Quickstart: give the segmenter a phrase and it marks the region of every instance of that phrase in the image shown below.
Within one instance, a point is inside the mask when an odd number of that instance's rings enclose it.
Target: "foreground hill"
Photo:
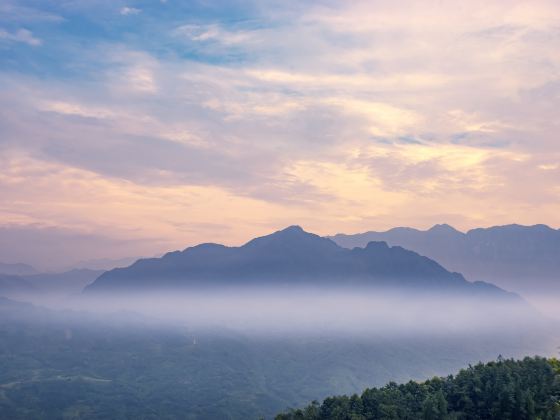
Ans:
[[[449,272],[433,260],[400,247],[390,247],[384,242],[370,242],[363,248],[345,249],[332,241],[306,232],[296,225],[266,236],[254,239],[240,247],[230,247],[214,244],[205,244],[166,254],[161,258],[143,259],[126,268],[118,268],[105,273],[86,289],[87,293],[121,290],[163,289],[167,288],[229,286],[294,286],[327,285],[347,287],[367,286],[409,288],[501,296],[510,296],[499,289],[487,284],[467,282],[461,274]]]
[[[435,260],[448,269],[460,272],[471,280],[488,281],[514,291],[533,293],[549,292],[553,290],[560,292],[560,230],[556,230],[544,225],[525,226],[511,225],[474,229],[463,233],[448,225],[437,225],[426,231],[409,228],[396,228],[383,232],[372,231],[353,235],[338,234],[330,238],[341,246],[351,248],[364,245],[371,241],[386,241],[389,245],[405,247]]]
[[[460,371],[457,375],[444,378],[437,378],[421,383],[411,382],[401,385],[391,383],[381,388],[366,389],[361,395],[334,397],[326,398],[322,404],[315,402],[303,409],[295,410],[276,416],[276,420],[387,419],[467,419],[471,420],[484,419],[509,420],[558,419],[560,415],[560,362],[555,359],[548,360],[536,357],[518,361],[501,359],[487,364],[479,364]]]

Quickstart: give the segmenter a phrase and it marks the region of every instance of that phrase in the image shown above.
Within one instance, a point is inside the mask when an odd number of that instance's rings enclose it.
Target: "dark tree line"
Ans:
[[[472,420],[482,419],[517,420],[536,419],[545,420],[560,419],[560,360],[535,357],[518,361],[501,359],[485,364],[479,364],[460,371],[457,375],[444,378],[435,378],[422,383],[410,382],[400,385],[390,383],[384,387],[367,389],[360,395],[330,397],[325,399],[321,405],[315,401],[305,408],[290,411],[276,416],[276,420],[356,420],[379,419]]]

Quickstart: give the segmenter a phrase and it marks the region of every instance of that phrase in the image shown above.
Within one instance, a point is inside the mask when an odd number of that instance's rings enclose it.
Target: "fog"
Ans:
[[[523,293],[522,295],[524,299],[544,316],[560,323],[560,292],[556,291],[544,292],[540,291],[536,291],[531,293]]]
[[[31,301],[32,305],[0,300],[0,336],[6,349],[4,384],[18,381],[20,401],[38,393],[59,392],[111,412],[123,400],[151,407],[172,400],[181,413],[196,410],[200,418],[227,418],[214,410],[220,405],[229,414],[233,411],[240,413],[232,418],[269,418],[289,406],[298,406],[333,395],[357,393],[368,387],[384,385],[390,381],[403,382],[452,374],[469,365],[502,357],[557,356],[560,342],[557,326],[516,295],[500,294],[496,297],[462,296],[415,290],[364,289],[270,288],[239,288],[229,289],[218,288],[142,292],[83,293],[69,297],[52,294],[19,296],[20,301]]]
[[[24,300],[50,309],[79,311],[104,316],[135,316],[168,324],[186,326],[190,328],[223,328],[257,334],[284,334],[289,333],[322,334],[329,332],[340,334],[409,335],[441,335],[471,333],[490,333],[496,330],[517,330],[524,327],[528,329],[549,325],[549,321],[530,305],[515,295],[497,298],[461,297],[451,294],[440,294],[381,289],[364,289],[353,291],[340,289],[322,290],[307,288],[240,288],[229,290],[169,290],[165,292],[86,294],[64,297],[53,295],[40,295],[20,296],[18,300]]]

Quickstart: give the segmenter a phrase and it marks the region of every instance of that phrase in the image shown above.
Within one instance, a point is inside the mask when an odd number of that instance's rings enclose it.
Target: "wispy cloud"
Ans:
[[[21,24],[38,23],[57,23],[62,21],[65,19],[58,14],[48,10],[43,9],[39,7],[32,7],[28,4],[22,4],[16,0],[4,0],[0,5],[0,22],[3,22],[12,24],[17,23]]]
[[[72,115],[89,118],[110,118],[116,116],[113,112],[107,109],[90,107],[87,107],[80,104],[58,101],[47,101],[42,103],[38,103],[38,109],[49,112],[53,112],[65,115]]]
[[[207,24],[203,25],[195,24],[186,24],[178,27],[174,32],[177,36],[182,36],[192,41],[201,42],[218,42],[227,45],[232,45],[244,43],[253,40],[255,36],[255,33],[245,30],[233,31],[225,29],[224,27],[218,24]]]
[[[125,16],[132,15],[136,15],[140,13],[141,13],[141,9],[132,7],[125,6],[120,9],[120,14]]]
[[[32,32],[24,28],[22,28],[12,32],[10,32],[0,28],[0,41],[3,40],[11,42],[15,42],[22,43],[32,46],[40,46],[44,42],[40,39],[34,36]]]

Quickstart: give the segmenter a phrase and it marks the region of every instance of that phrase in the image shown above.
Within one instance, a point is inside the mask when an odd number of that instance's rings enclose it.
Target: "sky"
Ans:
[[[560,225],[560,5],[559,1],[430,1],[350,1],[72,0],[2,0],[0,10],[0,260],[53,267],[88,259],[148,256],[202,242],[216,242],[234,245],[295,223],[317,234],[349,233],[403,226],[424,228],[446,222],[461,230],[508,223]]]

